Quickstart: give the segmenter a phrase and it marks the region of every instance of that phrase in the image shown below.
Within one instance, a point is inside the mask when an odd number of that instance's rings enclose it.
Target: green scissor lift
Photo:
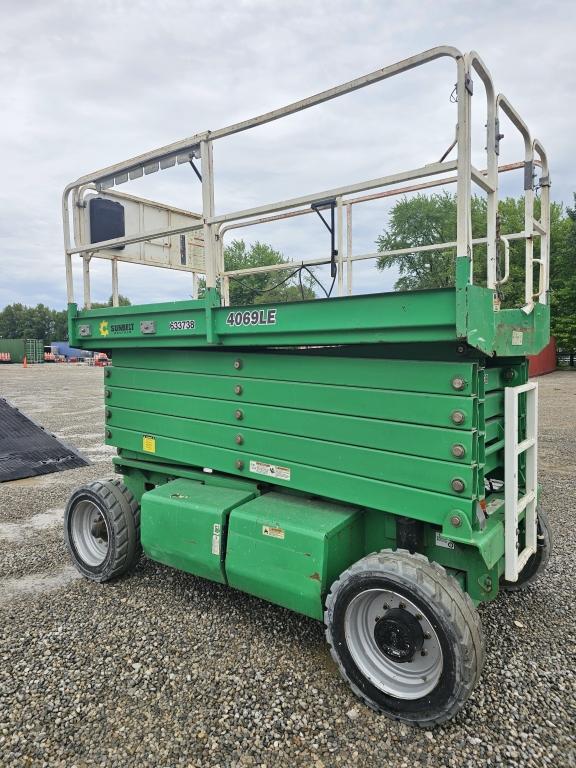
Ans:
[[[70,554],[82,574],[102,582],[128,572],[143,553],[158,562],[228,585],[325,622],[328,644],[344,678],[367,704],[399,720],[423,726],[444,722],[461,708],[478,680],[483,662],[483,643],[476,605],[495,598],[501,588],[518,589],[532,582],[548,561],[550,542],[546,519],[537,505],[537,385],[528,381],[526,355],[539,353],[549,339],[549,309],[547,305],[549,179],[545,152],[506,99],[494,91],[488,71],[478,56],[443,46],[266,115],[213,132],[204,133],[84,177],[65,188],[64,205],[70,344],[111,353],[114,365],[105,370],[106,443],[117,447],[116,470],[123,478],[92,483],[75,491],[66,508],[65,531]],[[218,217],[214,211],[212,142],[325,101],[442,57],[454,59],[457,72],[457,160]],[[450,289],[351,295],[351,269],[358,256],[352,253],[349,215],[345,256],[343,213],[362,200],[352,195],[430,176],[457,183],[458,225],[456,248],[455,287]],[[320,300],[242,307],[228,306],[229,273],[222,259],[223,228],[308,213],[310,206],[331,211],[333,240],[329,262],[340,296]],[[112,227],[106,237],[83,239],[81,218],[88,197],[132,206],[137,199],[106,191],[127,179],[197,158],[201,160],[203,213],[159,230],[133,233]],[[202,298],[178,302],[90,309],[89,264],[93,257],[110,259],[116,304],[118,261],[147,261],[145,245],[160,234],[180,250],[190,232],[203,238],[204,263],[160,265],[205,273],[207,287]],[[526,219],[522,233],[499,234],[496,221],[500,113],[513,123],[525,139],[524,180]],[[469,222],[471,182],[485,190],[488,201],[486,284],[471,282],[473,251]],[[487,104],[487,170],[478,172],[470,163],[470,117],[473,73],[485,85]],[[502,308],[500,292],[508,277],[508,246],[514,237],[526,242],[526,301],[521,308]],[[84,261],[84,310],[73,301],[72,256]],[[541,219],[533,214],[534,175],[541,189]],[[70,197],[74,214],[73,243],[68,213]],[[538,288],[533,287],[533,263],[539,266]],[[539,258],[534,258],[534,238],[541,239]]]

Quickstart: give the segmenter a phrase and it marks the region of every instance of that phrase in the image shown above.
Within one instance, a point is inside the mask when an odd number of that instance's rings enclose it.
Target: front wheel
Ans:
[[[66,544],[72,560],[77,569],[86,577],[97,582],[105,582],[125,574],[138,562],[141,552],[139,537],[139,507],[131,493],[121,481],[115,479],[92,482],[75,490],[69,500],[64,513],[64,530]]]
[[[401,550],[386,550],[366,557],[351,566],[334,584],[327,598],[325,618],[327,640],[342,675],[355,693],[371,707],[397,720],[420,726],[433,726],[450,719],[461,709],[478,681],[484,660],[484,648],[479,618],[470,599],[442,567],[421,555]]]

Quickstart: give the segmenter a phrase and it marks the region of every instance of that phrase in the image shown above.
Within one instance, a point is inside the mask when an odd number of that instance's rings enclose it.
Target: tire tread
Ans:
[[[350,685],[353,691],[371,708],[381,711],[399,721],[422,727],[432,727],[448,720],[460,710],[478,681],[484,664],[484,645],[480,618],[469,595],[463,591],[455,578],[447,573],[443,567],[418,553],[411,554],[405,549],[379,551],[367,556],[350,566],[333,584],[327,598],[325,615],[326,637],[331,654],[343,677]],[[354,575],[376,571],[416,583],[419,587],[452,624],[463,653],[463,672],[449,706],[441,713],[421,720],[382,710],[371,700],[350,680],[332,642],[330,627],[331,614],[341,588]]]

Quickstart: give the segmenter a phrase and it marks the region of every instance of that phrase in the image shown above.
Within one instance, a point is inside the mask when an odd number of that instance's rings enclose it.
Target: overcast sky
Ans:
[[[565,0],[546,1],[382,0],[234,0],[98,0],[0,0],[0,307],[16,301],[62,308],[65,304],[60,202],[65,184],[84,174],[205,129],[213,129],[260,113],[369,72],[433,46],[446,44],[478,51],[490,69],[497,89],[505,93],[547,148],[551,163],[554,199],[570,204],[576,187],[574,150],[576,3]],[[371,178],[438,160],[453,138],[456,111],[449,98],[454,82],[454,66],[446,60],[254,131],[218,142],[215,148],[216,200],[218,213]],[[238,233],[244,237],[269,242],[291,259],[327,254],[327,234],[319,221],[307,217]],[[135,302],[187,297],[190,278],[180,273],[120,265],[120,290]],[[200,210],[199,183],[186,165],[120,188],[193,210]],[[355,211],[355,249],[368,253],[385,225],[389,207],[380,202]],[[359,291],[388,289],[393,281],[365,264],[358,272],[355,285]],[[509,125],[503,125],[502,163],[520,159],[521,146]],[[110,295],[109,269],[95,272],[94,298],[102,300]],[[473,100],[479,128],[482,121],[481,86],[477,81]],[[504,193],[521,193],[519,174],[504,183]],[[481,131],[476,132],[476,150],[483,148]]]

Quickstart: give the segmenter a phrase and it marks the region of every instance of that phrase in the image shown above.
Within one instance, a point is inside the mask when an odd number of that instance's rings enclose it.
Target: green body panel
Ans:
[[[111,390],[111,405],[115,386],[125,388],[135,392],[139,390],[209,398],[219,400],[228,400],[231,415],[245,403],[264,404],[270,406],[356,416],[370,416],[376,419],[394,420],[417,424],[458,429],[468,429],[476,424],[477,417],[474,398],[460,395],[429,395],[422,397],[420,393],[391,390],[385,391],[363,387],[343,387],[327,384],[311,384],[287,381],[246,379],[240,376],[235,379],[210,375],[168,372],[144,369],[122,369],[122,354],[120,350],[115,356],[115,364],[106,387]],[[462,411],[465,417],[463,425],[454,425],[451,416],[454,409]],[[235,386],[242,386],[242,395],[235,398]],[[120,366],[116,368],[116,359]]]
[[[360,510],[352,505],[346,506],[268,486],[254,487],[217,473],[207,474],[156,462],[148,462],[122,457],[114,460],[127,484],[146,509],[143,531],[146,552],[153,558],[194,574],[220,581],[289,608],[321,618],[325,596],[336,577],[349,565],[370,552],[398,546],[397,529],[399,517],[374,510]],[[500,505],[489,518],[484,531],[473,531],[469,528],[449,529],[448,534],[435,525],[424,527],[422,552],[451,571],[476,602],[491,599],[497,595],[498,579],[503,569],[503,507],[501,499],[492,502]],[[221,541],[226,543],[225,565],[223,549],[219,562],[212,552],[214,522],[221,525]],[[165,499],[181,494],[186,509],[179,513],[173,507],[165,506]],[[193,476],[194,480],[174,481],[179,473]],[[281,530],[270,535],[263,533],[263,526]],[[230,489],[230,483],[243,485],[242,489]],[[258,496],[259,502],[244,502]],[[153,492],[145,489],[154,485],[158,487]]]
[[[252,352],[243,349],[232,352],[224,350],[121,350],[121,364],[123,368],[130,368],[178,372],[230,377],[234,385],[240,379],[253,379],[325,384],[404,391],[454,395],[458,394],[451,385],[454,377],[461,377],[465,382],[460,394],[475,394],[477,364],[464,359],[453,362],[441,362],[431,365],[425,360],[396,360],[356,357],[343,364],[341,348],[299,350]],[[495,369],[488,374],[495,388],[501,386],[498,376],[500,369]]]
[[[227,425],[235,443],[237,434],[241,434],[246,446],[251,445],[252,436],[263,430],[281,435],[286,434],[360,446],[382,450],[392,447],[396,453],[414,455],[414,447],[418,445],[418,455],[428,458],[446,460],[457,464],[465,462],[474,454],[476,443],[472,430],[459,429],[457,437],[451,427],[439,428],[393,421],[255,404],[242,404],[243,417],[241,423],[235,416],[237,402],[190,396],[111,387],[107,403],[109,428],[120,424],[120,413],[129,409],[135,414],[134,419],[159,414],[189,419],[197,440],[203,429],[217,429],[222,425]],[[456,437],[465,450],[463,458],[456,458],[450,453]],[[493,419],[486,428],[495,438],[503,420]]]
[[[504,507],[501,493],[485,490],[485,480],[503,478],[504,389],[527,381],[526,354],[535,354],[548,343],[549,308],[536,304],[527,315],[521,310],[499,310],[492,290],[469,285],[470,259],[457,258],[456,289],[381,294],[242,308],[222,308],[216,291],[208,290],[203,300],[79,311],[75,305],[69,307],[70,343],[83,348],[112,351],[113,367],[105,370],[106,442],[118,448],[117,468],[142,506],[142,538],[145,552],[156,560],[232,586],[316,618],[321,618],[325,596],[339,573],[366,554],[385,548],[406,547],[407,530],[416,531],[417,550],[450,570],[476,602],[495,598],[504,565]],[[520,398],[520,435],[525,414]]]
[[[251,307],[221,307],[218,292],[207,290],[205,299],[123,307],[111,307],[79,311],[75,303],[68,306],[70,344],[91,350],[130,348],[135,349],[225,346],[242,347],[367,344],[380,343],[435,343],[466,339],[471,346],[488,355],[521,355],[538,353],[549,341],[549,308],[538,303],[528,316],[520,309],[494,311],[494,291],[474,285],[462,284],[458,277],[466,259],[458,258],[457,263],[457,288],[388,293]]]
[[[475,285],[468,285],[466,289],[467,293],[467,340],[470,345],[489,355],[504,356],[537,354],[549,343],[550,311],[549,306],[537,303],[528,315],[521,308],[494,310],[494,291]]]
[[[305,464],[348,474],[383,480],[394,478],[396,483],[453,495],[458,498],[472,496],[474,492],[474,467],[462,460],[460,464],[452,460],[442,461],[388,451],[384,451],[327,441],[324,437],[320,440],[256,429],[242,429],[242,455],[246,459],[251,455],[266,456],[273,464]],[[121,439],[125,429],[136,432],[140,441],[142,433],[156,436],[156,453],[163,451],[165,444],[158,439],[165,437],[233,450],[235,458],[239,453],[234,441],[239,433],[237,427],[114,407],[107,422],[113,438],[119,434]],[[460,477],[467,486],[462,493],[452,491],[451,482],[454,477]],[[446,459],[453,459],[448,452]]]
[[[272,492],[264,494],[234,510],[230,516],[227,540],[226,569],[228,583],[234,587],[318,619],[322,618],[325,593],[339,574],[364,554],[363,514],[358,510],[315,499],[309,499]]]
[[[338,344],[410,341],[448,341],[454,338],[455,312],[453,290],[433,290],[417,292],[377,294],[252,307],[221,307],[218,293],[209,290],[205,299],[79,311],[75,304],[69,307],[69,326],[70,344],[74,338],[83,348],[113,350],[124,347],[140,348],[201,347],[215,344],[234,347],[247,346]],[[262,312],[264,319],[269,309],[276,309],[275,323],[236,325],[226,324],[231,312]],[[141,322],[154,323],[154,333],[142,333]],[[188,323],[194,327],[184,329],[171,329],[170,323]],[[402,327],[397,323],[402,316]]]
[[[143,494],[141,498],[141,541],[144,552],[153,559],[176,568],[222,583],[226,582],[224,566],[225,549],[223,545],[228,515],[233,508],[254,497],[254,493],[237,489],[210,486],[188,479],[173,480]]]
[[[294,462],[288,467],[277,464],[278,459],[274,456],[245,453],[241,450],[230,450],[162,436],[156,436],[156,454],[161,461],[174,462],[200,467],[207,467],[216,471],[246,476],[256,481],[269,482],[285,487],[305,492],[310,492],[348,503],[359,504],[401,515],[408,515],[416,519],[432,522],[443,521],[450,513],[460,513],[472,523],[476,502],[472,499],[423,490],[415,487],[325,469]],[[142,434],[115,428],[112,439],[116,446],[139,458],[145,455],[141,450]],[[290,469],[290,479],[286,480],[279,476],[272,478],[250,470],[250,461]],[[242,462],[243,467],[239,468],[236,462]]]
[[[484,359],[406,360],[351,354],[350,347],[318,350],[262,351],[119,349],[114,353],[114,366],[106,371],[107,442],[120,448],[119,464],[137,498],[148,488],[179,476],[218,486],[221,478],[251,483],[245,491],[266,496],[289,493],[294,505],[309,494],[365,511],[362,517],[363,554],[398,543],[396,529],[399,517],[422,521],[422,551],[456,573],[476,601],[494,598],[503,556],[502,510],[485,521],[479,509],[486,475],[501,476],[503,464],[503,386],[524,382],[526,366],[522,358],[504,359],[505,367]],[[292,608],[292,601],[275,586],[274,598],[265,586],[239,587]],[[331,585],[321,576],[317,594],[323,595]],[[306,535],[314,539],[316,523],[310,522]],[[463,424],[454,423],[454,411],[464,417]],[[193,562],[178,566],[196,573]],[[266,582],[271,574],[253,576]],[[161,467],[172,467],[165,479]],[[457,490],[452,482],[463,482]]]

